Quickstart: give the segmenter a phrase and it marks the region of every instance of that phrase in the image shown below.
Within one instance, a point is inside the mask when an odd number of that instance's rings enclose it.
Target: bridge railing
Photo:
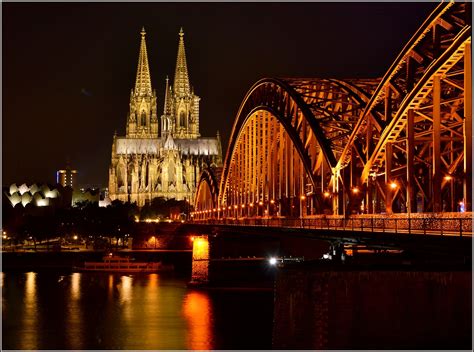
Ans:
[[[452,236],[472,236],[472,219],[459,217],[455,218],[437,218],[433,217],[401,218],[366,217],[342,218],[327,217],[313,218],[230,218],[199,220],[195,220],[194,223],[246,226],[285,227],[290,228],[321,229],[348,231],[381,232],[407,234],[439,235]]]

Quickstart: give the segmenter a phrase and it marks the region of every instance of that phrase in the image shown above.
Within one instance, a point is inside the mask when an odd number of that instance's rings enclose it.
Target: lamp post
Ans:
[[[451,175],[447,175],[443,178],[448,182],[449,182],[450,186],[450,201],[451,211],[454,211],[454,187],[453,178]]]
[[[305,195],[301,195],[300,198],[300,219],[304,218],[303,217],[303,204],[306,198]]]

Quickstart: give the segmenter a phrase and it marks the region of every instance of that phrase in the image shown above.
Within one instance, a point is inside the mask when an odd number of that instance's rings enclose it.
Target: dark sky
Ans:
[[[158,95],[158,112],[162,114],[165,77],[174,75],[179,27],[184,27],[187,59],[191,83],[201,99],[200,120],[201,136],[214,136],[218,128],[223,138],[224,154],[234,118],[241,101],[252,84],[262,77],[306,77],[365,78],[382,76],[406,43],[437,4],[433,3],[210,3],[203,4],[166,3],[62,3],[3,3],[3,85],[2,128],[3,186],[12,183],[54,182],[56,169],[65,167],[67,158],[79,172],[79,184],[107,184],[112,139],[115,129],[120,136],[124,134],[130,93],[135,81],[141,27],[145,25],[152,84]]]

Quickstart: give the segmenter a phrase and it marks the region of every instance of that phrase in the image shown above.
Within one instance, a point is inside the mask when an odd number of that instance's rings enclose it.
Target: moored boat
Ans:
[[[138,262],[134,260],[127,256],[123,257],[111,254],[103,257],[103,262],[85,262],[83,267],[75,267],[76,270],[83,271],[91,271],[114,272],[122,272],[145,273],[149,273],[163,271],[170,271],[174,269],[172,265],[166,265],[159,262]]]

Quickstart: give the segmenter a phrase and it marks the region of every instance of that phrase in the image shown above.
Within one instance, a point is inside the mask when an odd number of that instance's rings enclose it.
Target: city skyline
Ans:
[[[157,93],[159,114],[162,110],[166,75],[173,78],[179,30],[182,26],[186,36],[189,73],[196,92],[201,98],[201,135],[214,136],[220,130],[224,155],[234,119],[243,96],[258,79],[265,77],[336,77],[344,78],[377,77],[383,75],[420,23],[437,4],[323,4],[126,4],[4,4],[3,184],[29,182],[53,182],[56,169],[64,166],[69,156],[72,167],[78,170],[78,183],[106,184],[111,141],[115,130],[123,135],[128,107],[128,97],[135,80],[141,28],[146,27],[152,84]],[[397,33],[390,32],[394,25]]]

